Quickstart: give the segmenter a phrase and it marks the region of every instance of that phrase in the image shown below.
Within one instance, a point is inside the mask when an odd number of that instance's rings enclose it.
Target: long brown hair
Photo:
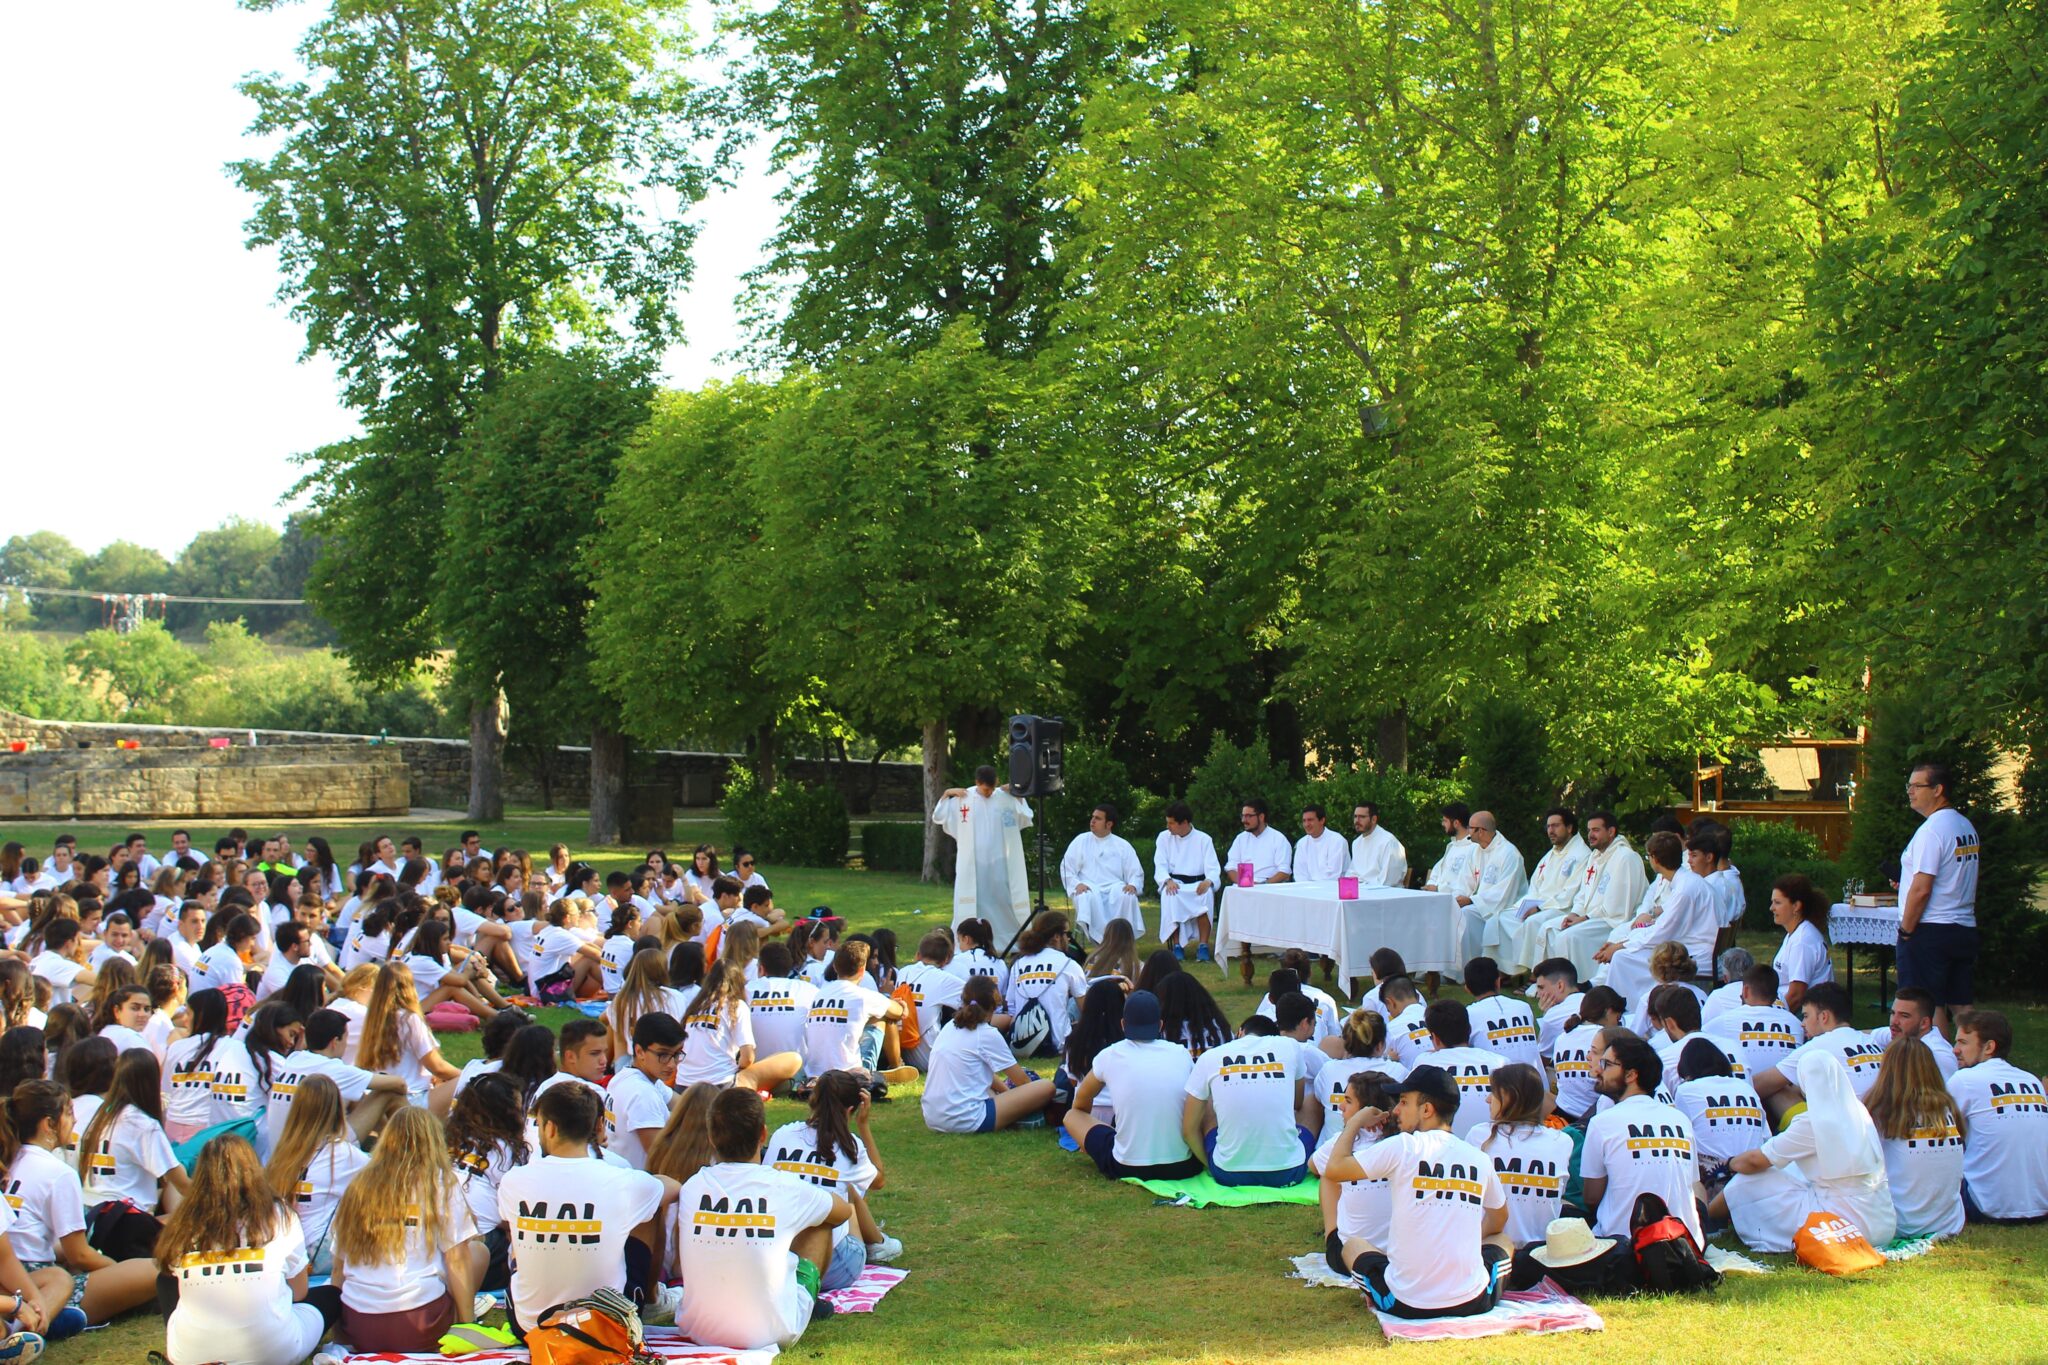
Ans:
[[[34,979],[25,961],[16,958],[0,959],[0,1027],[10,1028],[26,1026],[28,1015],[35,1005]]]
[[[1047,910],[1036,915],[1020,936],[1018,947],[1021,956],[1034,955],[1046,949],[1054,938],[1070,933],[1070,925],[1066,916],[1060,912]]]
[[[704,1167],[720,1160],[710,1137],[710,1115],[712,1103],[726,1088],[700,1081],[691,1085],[685,1090],[662,1130],[647,1150],[646,1169],[648,1173],[686,1181]]]
[[[858,1112],[863,1090],[859,1080],[846,1070],[831,1070],[816,1079],[810,1101],[810,1122],[817,1139],[817,1149],[829,1159],[835,1151],[842,1152],[849,1163],[859,1161],[860,1147],[853,1130],[854,1115]]]
[[[0,1100],[0,1167],[12,1166],[22,1147],[31,1141],[44,1120],[58,1121],[61,1130],[61,1117],[69,1107],[70,1095],[63,1086],[47,1080],[35,1079],[20,1082],[4,1100]]]
[[[94,1028],[103,1028],[111,1020],[110,998],[116,991],[140,985],[140,977],[136,967],[123,957],[111,955],[98,970],[97,979],[88,1010]]]
[[[360,1068],[374,1072],[386,1070],[399,1061],[402,1054],[399,1021],[401,1013],[421,1014],[415,982],[410,969],[401,962],[386,962],[378,968],[376,982],[367,1006],[357,1063]]]
[[[951,1021],[952,1026],[964,1030],[971,1030],[989,1021],[996,1011],[997,988],[993,976],[975,976],[967,979],[962,988],[962,1004],[956,1011]]]
[[[722,957],[710,965],[699,992],[690,1005],[690,1014],[712,1013],[722,1017],[734,1016],[746,1000],[746,984],[743,971]]]
[[[387,1265],[403,1261],[409,1221],[419,1227],[430,1255],[454,1246],[445,1222],[447,1210],[460,1193],[440,1122],[424,1109],[409,1106],[396,1111],[383,1130],[369,1164],[349,1184],[335,1212],[332,1228],[336,1261]]]
[[[144,1048],[131,1048],[121,1053],[115,1062],[112,1081],[99,1108],[78,1140],[78,1170],[82,1182],[89,1179],[91,1157],[97,1151],[99,1143],[125,1109],[134,1108],[159,1125],[164,1121],[161,1103],[161,1068],[154,1054]]]
[[[1793,873],[1778,878],[1773,884],[1773,890],[1798,906],[1801,919],[1815,927],[1826,941],[1830,908],[1827,896],[1819,890],[1805,874]]]
[[[1501,1098],[1502,1115],[1492,1121],[1483,1146],[1516,1127],[1540,1125],[1547,1086],[1536,1069],[1524,1063],[1511,1063],[1497,1068],[1492,1074],[1489,1083],[1491,1093]]]
[[[1933,1052],[1920,1038],[1910,1036],[1897,1038],[1885,1048],[1877,1077],[1864,1102],[1882,1139],[1909,1139],[1921,1131],[1953,1124],[1959,1135],[1964,1131],[1965,1117],[1947,1089]]]
[[[629,962],[619,991],[615,996],[605,1016],[611,1050],[615,1058],[630,1056],[632,1030],[639,1017],[645,1014],[668,1011],[667,991],[669,974],[662,950],[649,948],[637,952]]]
[[[1096,950],[1086,963],[1085,974],[1091,977],[1117,975],[1134,982],[1138,973],[1135,933],[1129,921],[1118,916],[1106,925]]]
[[[289,1204],[296,1200],[298,1187],[316,1156],[338,1138],[348,1137],[342,1098],[335,1082],[325,1074],[311,1073],[300,1079],[285,1124],[265,1171],[271,1189]]]
[[[247,1139],[229,1134],[207,1144],[195,1162],[189,1192],[169,1218],[156,1242],[156,1262],[160,1271],[171,1272],[185,1256],[267,1244],[284,1221],[287,1207],[266,1180],[264,1170]]]

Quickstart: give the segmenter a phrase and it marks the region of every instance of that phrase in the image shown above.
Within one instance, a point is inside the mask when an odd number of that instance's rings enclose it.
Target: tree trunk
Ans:
[[[944,721],[929,721],[922,726],[922,773],[924,797],[924,847],[921,880],[928,883],[940,881],[939,856],[942,831],[928,816],[937,807],[945,787],[948,727]]]
[[[1380,717],[1377,726],[1377,755],[1380,763],[1384,768],[1407,770],[1409,762],[1408,749],[1408,724],[1405,709],[1398,709]]]
[[[762,725],[756,732],[754,742],[753,763],[757,784],[763,792],[773,790],[778,774],[778,733],[772,721]]]
[[[589,760],[590,792],[588,838],[593,846],[608,846],[620,843],[628,747],[627,738],[622,734],[599,723],[592,728]]]
[[[469,800],[466,819],[473,821],[501,821],[504,815],[503,778],[504,723],[502,694],[494,689],[485,700],[473,704],[470,713],[471,774]]]

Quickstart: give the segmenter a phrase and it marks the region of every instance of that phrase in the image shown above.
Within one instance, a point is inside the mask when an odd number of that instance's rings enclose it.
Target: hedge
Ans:
[[[823,867],[844,865],[852,831],[843,798],[835,786],[807,786],[786,779],[765,792],[760,789],[750,769],[734,767],[724,793],[722,812],[730,843],[751,850],[763,863]]]
[[[861,827],[862,857],[867,870],[919,873],[923,870],[924,826],[922,822],[899,822],[865,822]]]

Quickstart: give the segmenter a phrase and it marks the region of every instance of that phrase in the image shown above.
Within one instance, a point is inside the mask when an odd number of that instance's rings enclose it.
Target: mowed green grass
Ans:
[[[968,1365],[1055,1365],[1059,1362],[1339,1362],[1388,1348],[1431,1361],[1624,1363],[1823,1358],[1835,1365],[1857,1362],[2048,1361],[2048,1228],[1972,1229],[1921,1259],[1838,1281],[1772,1258],[1777,1274],[1730,1277],[1716,1296],[1603,1303],[1604,1334],[1389,1346],[1359,1296],[1288,1279],[1287,1257],[1321,1250],[1317,1211],[1294,1206],[1237,1210],[1158,1207],[1143,1189],[1103,1181],[1085,1159],[1061,1151],[1045,1131],[958,1138],[925,1131],[912,1085],[875,1111],[875,1132],[887,1180],[874,1199],[877,1213],[906,1244],[909,1277],[875,1312],[821,1322],[787,1357],[868,1365],[940,1360]],[[796,911],[827,903],[861,929],[893,927],[908,950],[926,929],[946,922],[949,892],[904,877],[860,872],[766,867],[781,906]],[[50,1351],[57,1362],[137,1362],[162,1344],[160,1320],[143,1312]],[[2048,1064],[2048,1005],[2005,1001],[2019,1035],[2018,1062],[2036,1071]],[[556,836],[580,850],[580,820],[515,821],[484,836],[539,850]],[[386,821],[319,830],[352,848],[357,828],[421,833],[429,842],[460,827]],[[1257,996],[1200,967],[1231,1018],[1250,1013]],[[1880,1023],[1874,977],[1858,973],[1861,1023]],[[476,1054],[476,1034],[445,1036],[444,1054],[458,1062]],[[46,847],[57,827],[0,830],[0,836]],[[592,849],[600,867],[626,866],[638,855]],[[795,1103],[772,1103],[770,1126],[802,1115]],[[1747,946],[1767,957],[1776,943],[1763,935]],[[194,827],[195,842],[209,842],[216,831]]]

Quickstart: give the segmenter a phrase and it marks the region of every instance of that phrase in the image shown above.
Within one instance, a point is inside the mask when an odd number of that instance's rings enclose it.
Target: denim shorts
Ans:
[[[850,1227],[847,1233],[834,1248],[830,1263],[823,1269],[821,1288],[828,1291],[846,1288],[854,1282],[865,1268],[867,1261],[867,1247],[856,1227]]]

